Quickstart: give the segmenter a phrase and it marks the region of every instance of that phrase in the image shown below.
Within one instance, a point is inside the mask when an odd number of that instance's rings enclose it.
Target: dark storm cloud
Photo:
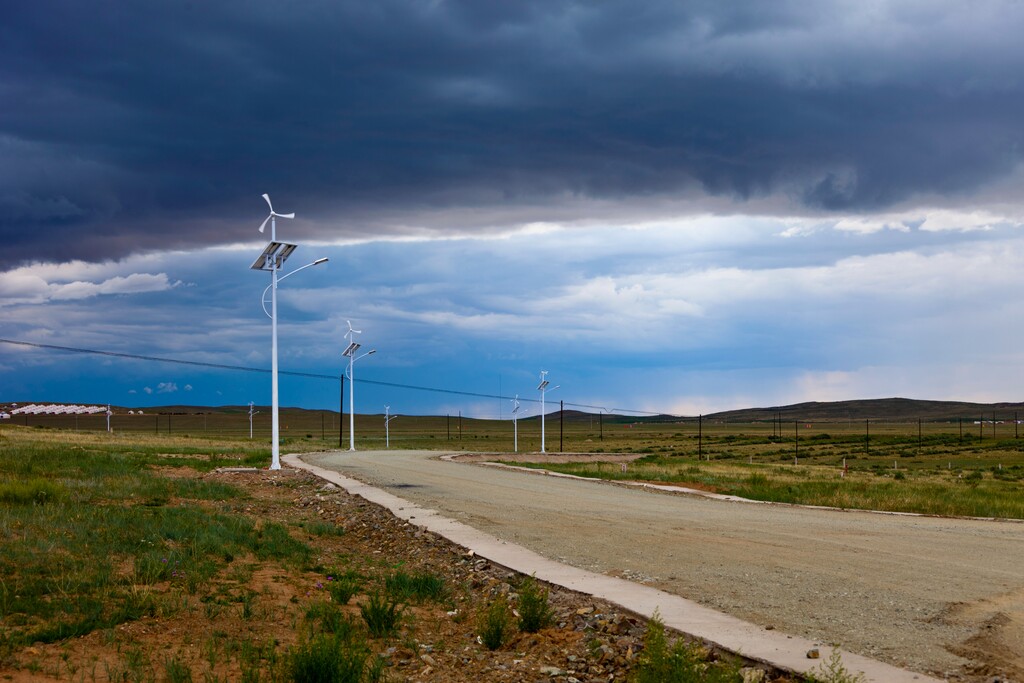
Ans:
[[[566,196],[630,200],[686,193],[744,199],[778,193],[811,210],[852,211],[884,207],[921,193],[965,194],[1009,172],[1020,159],[1021,51],[1016,42],[1024,10],[1004,3],[893,3],[873,12],[853,4],[761,3],[490,3],[387,1],[373,2],[260,3],[66,2],[7,3],[0,16],[0,232],[6,245],[0,268],[31,259],[98,259],[134,251],[248,240],[263,211],[258,195],[269,190],[284,211],[297,210],[320,228],[344,215],[370,225],[387,213],[538,204]]]

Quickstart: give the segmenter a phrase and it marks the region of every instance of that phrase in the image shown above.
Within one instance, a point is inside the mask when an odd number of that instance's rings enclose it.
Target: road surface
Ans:
[[[903,667],[947,677],[1000,671],[1021,677],[1024,664],[1024,524],[805,509],[799,507],[726,502],[440,460],[438,452],[380,451],[305,455],[305,460],[366,482],[535,552],[582,568],[646,583],[763,626],[818,640]]]

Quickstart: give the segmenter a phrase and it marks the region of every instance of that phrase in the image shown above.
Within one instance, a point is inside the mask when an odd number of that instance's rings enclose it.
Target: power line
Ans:
[[[89,349],[0,338],[0,343],[43,349],[137,360],[203,367],[207,368],[246,372],[263,373],[270,374],[269,369],[235,365],[178,359],[136,354]],[[414,385],[366,379],[359,379],[360,383],[411,390],[488,399],[511,399],[512,397],[483,393]],[[564,405],[576,408],[586,408],[610,412],[625,412],[646,415],[669,415],[666,413],[620,408],[609,409],[602,406],[565,402]],[[340,375],[331,375],[293,371],[279,370],[279,374],[307,378],[339,381]],[[521,402],[541,403],[539,399],[519,398]]]

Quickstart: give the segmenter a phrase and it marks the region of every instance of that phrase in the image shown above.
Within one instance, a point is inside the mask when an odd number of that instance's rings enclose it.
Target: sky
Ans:
[[[1024,42],[1024,4],[1009,0],[647,2],[381,0],[374,2],[82,2],[41,0],[0,6],[0,401],[110,403],[120,406],[270,404],[271,326],[259,303],[270,274],[249,269],[270,236],[257,230],[267,215],[266,192],[279,213],[277,238],[298,245],[281,274],[325,256],[329,261],[283,282],[278,290],[280,362],[281,376],[281,405],[337,409],[349,320],[372,355],[356,362],[356,411],[507,417],[515,395],[536,415],[540,371],[558,388],[546,400],[599,409],[684,415],[803,402],[891,397],[1020,402],[1024,228]],[[64,352],[51,346],[104,351],[107,355]],[[124,357],[176,358],[187,365]]]

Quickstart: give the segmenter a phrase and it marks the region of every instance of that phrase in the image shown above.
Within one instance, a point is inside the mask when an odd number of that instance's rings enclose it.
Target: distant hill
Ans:
[[[782,421],[806,420],[835,422],[860,419],[894,420],[921,419],[931,421],[961,418],[991,419],[994,412],[997,419],[1013,419],[1015,412],[1024,417],[1024,403],[979,403],[952,401],[919,400],[902,398],[887,398],[830,402],[808,402],[776,407],[755,408],[727,411],[706,415],[705,419],[734,422],[769,421],[775,416],[781,416]]]
[[[785,423],[800,420],[820,422],[840,422],[863,419],[904,421],[909,420],[944,421],[958,419],[992,419],[993,414],[1000,420],[1013,420],[1015,413],[1024,418],[1024,403],[978,403],[955,401],[939,401],[898,398],[887,398],[826,402],[807,402],[783,406],[751,408],[706,414],[702,417],[709,422],[746,422],[769,421],[779,416]],[[603,419],[607,424],[686,421],[695,420],[698,416],[650,415],[627,415],[604,414]],[[564,419],[568,422],[580,422],[594,419],[596,414],[566,409]],[[537,415],[527,419],[540,419]],[[548,417],[557,419],[557,414]]]

